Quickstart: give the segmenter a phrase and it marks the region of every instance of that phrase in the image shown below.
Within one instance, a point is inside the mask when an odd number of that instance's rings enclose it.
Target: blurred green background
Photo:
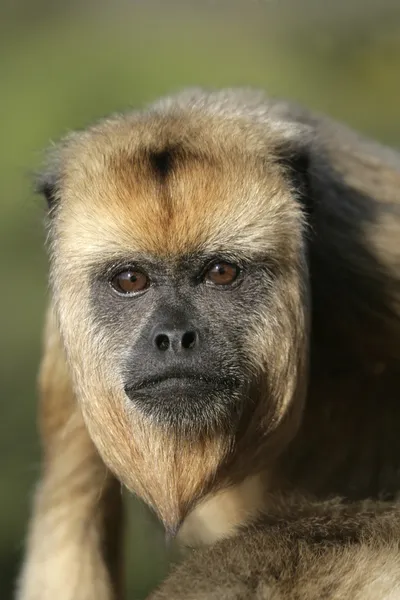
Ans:
[[[286,96],[326,112],[392,145],[400,144],[400,1],[394,0],[206,0],[195,2],[117,0],[111,1],[0,0],[0,262],[2,289],[0,300],[1,399],[0,404],[0,600],[10,600],[21,555],[31,496],[39,468],[39,448],[35,426],[35,381],[40,352],[40,337],[46,297],[46,260],[43,249],[43,202],[31,194],[31,174],[40,163],[42,148],[72,128],[78,128],[107,113],[137,105],[187,85],[223,86],[244,84],[266,88],[274,95]],[[127,540],[127,573],[129,598],[142,599],[163,575],[169,565],[162,530],[145,507],[131,499]]]

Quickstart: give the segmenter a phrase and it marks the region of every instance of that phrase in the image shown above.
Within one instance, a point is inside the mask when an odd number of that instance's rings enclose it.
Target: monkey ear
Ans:
[[[276,140],[275,148],[277,160],[283,169],[283,172],[306,215],[310,217],[314,210],[310,168],[311,164],[312,150],[315,143],[315,134],[313,126],[300,118],[294,122],[290,111],[288,114],[286,104],[279,104],[273,109],[271,127]]]
[[[45,198],[49,210],[53,209],[56,203],[57,199],[57,192],[58,188],[57,183],[57,177],[54,172],[45,171],[36,176],[35,187],[35,192],[41,195]]]
[[[306,215],[310,217],[313,214],[314,206],[311,186],[310,167],[310,151],[309,146],[305,143],[294,143],[292,141],[279,148],[278,153],[278,162],[283,168],[285,175],[288,179],[294,192]]]
[[[62,150],[66,145],[69,138],[72,138],[72,133],[68,136],[55,144],[53,143],[49,148],[45,150],[42,170],[37,171],[34,180],[34,191],[45,198],[49,211],[52,211],[58,204],[60,197],[60,183],[62,179],[63,167]]]

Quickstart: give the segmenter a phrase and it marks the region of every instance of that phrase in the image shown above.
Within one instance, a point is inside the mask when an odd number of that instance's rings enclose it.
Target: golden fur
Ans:
[[[180,532],[190,542],[208,543],[235,533],[238,527],[270,505],[268,490],[295,490],[322,498],[340,494],[350,500],[396,494],[400,486],[400,439],[397,428],[400,348],[399,219],[400,162],[396,154],[362,139],[344,127],[285,103],[271,101],[260,93],[242,91],[207,93],[194,90],[160,101],[146,111],[114,116],[80,133],[71,134],[51,154],[40,186],[50,202],[49,217],[50,275],[52,294],[41,382],[42,398],[43,477],[35,501],[33,520],[19,594],[21,600],[111,599],[119,584],[109,560],[103,558],[100,541],[109,532],[102,519],[103,498],[116,483],[110,473],[149,504],[172,533]],[[152,255],[169,265],[193,252],[245,254],[252,262],[267,260],[274,275],[267,304],[247,310],[248,331],[242,347],[254,374],[246,411],[235,431],[206,431],[188,436],[150,421],[127,400],[118,369],[122,351],[111,334],[95,320],[91,277],[104,263],[138,254]],[[81,564],[81,528],[73,525],[85,518],[92,524],[93,536],[86,538],[92,562],[79,586],[76,566]],[[69,575],[67,583],[58,576],[61,569]],[[281,598],[276,591],[258,597]],[[299,598],[320,598],[305,591]],[[304,200],[312,200],[310,215]]]
[[[38,600],[57,597],[61,590],[65,600],[75,600],[89,597],[104,600],[121,596],[121,529],[122,521],[120,485],[105,467],[88,435],[70,386],[69,376],[65,368],[64,352],[51,315],[46,330],[45,352],[40,375],[41,400],[39,425],[43,443],[43,475],[35,495],[32,520],[27,543],[27,552],[31,559],[25,563],[19,582],[18,596]]]
[[[302,215],[300,209],[283,201],[290,191],[279,166],[272,162],[265,177],[264,157],[257,158],[266,145],[263,137],[257,140],[252,129],[231,136],[232,146],[220,149],[218,142],[213,152],[210,142],[219,126],[223,137],[229,131],[223,115],[203,124],[204,132],[197,134],[198,123],[193,131],[193,114],[174,118],[153,116],[117,118],[67,141],[58,154],[61,203],[51,233],[53,262],[52,267],[53,295],[69,362],[80,367],[71,371],[90,434],[106,463],[124,484],[153,506],[167,527],[177,528],[196,499],[203,496],[234,442],[231,438],[210,436],[195,443],[156,429],[139,415],[125,408],[124,393],[107,368],[111,341],[94,336],[88,303],[88,270],[102,260],[138,252],[167,256],[177,256],[204,248],[211,252],[227,246],[231,251],[264,252],[283,267],[282,254],[290,267],[276,301],[281,319],[265,326],[276,329],[259,342],[253,361],[261,367],[273,353],[276,368],[270,374],[269,395],[275,399],[269,403],[267,415],[263,405],[248,426],[250,436],[271,445],[274,431],[279,429],[279,445],[287,427],[293,428],[300,412],[304,385],[298,378],[303,372],[306,361],[305,319],[301,276],[303,253],[301,231]],[[172,147],[182,139],[188,141],[177,161],[173,176],[162,188],[145,160],[146,150],[156,152],[167,144]],[[249,332],[249,353],[253,347],[258,330]],[[268,346],[269,338],[281,338],[281,348]],[[90,202],[90,220],[81,217]],[[79,298],[79,302],[65,304],[63,298]],[[75,323],[81,323],[78,344]],[[257,434],[260,418],[264,420],[261,434]],[[265,316],[260,314],[256,323],[257,329]],[[82,360],[82,353],[92,356],[90,361]],[[257,455],[261,448],[254,446]],[[131,161],[137,152],[137,161]]]

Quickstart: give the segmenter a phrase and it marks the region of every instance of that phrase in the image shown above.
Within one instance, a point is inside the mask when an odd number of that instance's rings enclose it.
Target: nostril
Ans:
[[[164,334],[160,334],[156,336],[155,341],[156,347],[161,351],[167,351],[170,345],[169,337]]]
[[[188,331],[187,333],[186,331],[182,337],[181,343],[183,348],[186,349],[193,349],[196,343],[196,341],[197,337],[195,332],[193,331]]]

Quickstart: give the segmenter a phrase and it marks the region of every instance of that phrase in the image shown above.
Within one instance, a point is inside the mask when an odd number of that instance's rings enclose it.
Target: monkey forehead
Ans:
[[[300,213],[290,193],[290,185],[276,159],[273,143],[268,144],[238,127],[215,118],[199,124],[195,119],[158,118],[119,119],[108,122],[100,129],[95,129],[74,140],[65,153],[63,169],[60,215],[64,238],[88,252],[144,252],[159,255],[181,254],[199,250],[213,251],[226,247],[247,251],[254,249],[279,252],[278,243],[292,244],[295,239],[294,232]]]

